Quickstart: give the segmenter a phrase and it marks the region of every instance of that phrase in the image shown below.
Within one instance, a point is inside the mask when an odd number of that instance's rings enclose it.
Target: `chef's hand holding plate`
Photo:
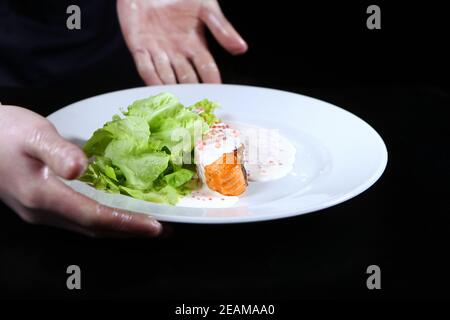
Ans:
[[[223,14],[217,0],[117,0],[117,7],[119,19],[125,40],[132,54],[139,73],[146,84],[153,85],[183,83],[196,83],[200,80],[205,83],[220,83],[221,79],[218,67],[208,49],[204,33],[205,24],[220,44],[233,55],[241,54],[247,52],[247,44],[237,32]]]
[[[21,107],[2,105],[0,109],[0,199],[8,205],[24,220],[30,223],[56,226],[92,236],[108,237],[127,236],[156,236],[162,233],[162,225],[149,216],[111,208],[100,204],[76,192],[62,182],[57,176],[67,179],[75,179],[84,172],[88,161],[81,149],[75,145],[63,139],[49,121],[39,115]]]

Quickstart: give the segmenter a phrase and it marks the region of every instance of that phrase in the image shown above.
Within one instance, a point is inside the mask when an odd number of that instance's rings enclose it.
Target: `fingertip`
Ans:
[[[78,153],[70,157],[67,158],[69,159],[65,162],[64,169],[61,175],[63,178],[71,180],[75,179],[79,177],[86,171],[88,163],[86,156],[77,152]]]
[[[241,55],[247,52],[248,50],[248,45],[243,39],[239,39],[234,46],[230,48],[230,52],[234,55]]]
[[[203,82],[206,83],[214,84],[218,84],[222,83],[222,82],[221,78],[220,73],[216,73],[218,74],[215,74],[203,76]]]
[[[164,229],[161,223],[156,220],[152,218],[151,217],[148,223],[149,227],[149,231],[148,236],[153,237],[158,237],[162,235],[164,230]]]
[[[232,25],[226,18],[221,11],[219,7],[214,7],[213,9],[207,10],[205,14],[203,19],[208,27],[222,47],[232,54],[237,55],[245,53],[248,49],[248,45]]]
[[[215,78],[208,83],[215,84],[221,84],[222,82],[221,77],[219,76],[216,78]]]
[[[219,70],[215,64],[215,69],[214,67],[212,71],[211,69],[211,73],[204,76],[207,80],[207,83],[219,84],[222,83],[221,75]]]
[[[151,79],[147,79],[142,77],[144,82],[146,86],[153,86],[162,85],[162,82],[157,80]]]
[[[156,68],[158,69],[159,67],[159,76],[162,81],[162,84],[165,85],[172,85],[177,83],[177,80],[173,70],[172,71],[172,67],[169,65],[163,67],[161,65]],[[165,68],[166,70],[161,71],[162,68]]]

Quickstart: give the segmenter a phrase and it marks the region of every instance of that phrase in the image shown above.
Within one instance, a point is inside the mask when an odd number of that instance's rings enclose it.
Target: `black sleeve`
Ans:
[[[79,73],[99,65],[118,50],[123,50],[124,44],[118,22],[115,5],[115,1],[109,0],[38,0],[1,0],[0,8],[0,86],[31,86],[51,83],[61,81],[69,76]],[[81,30],[69,30],[66,25],[67,18],[71,15],[66,13],[67,7],[73,4],[78,5],[81,10]]]

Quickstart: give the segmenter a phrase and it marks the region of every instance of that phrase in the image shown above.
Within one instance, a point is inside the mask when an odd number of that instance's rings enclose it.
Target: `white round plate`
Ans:
[[[358,117],[338,107],[316,99],[293,93],[264,88],[235,85],[191,84],[147,87],[125,90],[101,95],[72,104],[52,114],[48,118],[56,127],[61,135],[69,140],[82,144],[99,128],[115,114],[136,100],[163,92],[170,92],[176,95],[185,106],[206,98],[221,104],[222,108],[217,112],[218,116],[226,122],[241,122],[278,130],[293,143],[297,150],[293,171],[287,176],[276,181],[251,183],[245,194],[233,208],[189,208],[158,204],[137,200],[124,195],[111,194],[98,190],[79,181],[71,181],[67,183],[76,190],[106,205],[151,215],[162,221],[193,223],[234,223],[269,220],[298,215],[323,209],[345,201],[368,189],[382,175],[387,163],[387,152],[384,142],[374,129]]]

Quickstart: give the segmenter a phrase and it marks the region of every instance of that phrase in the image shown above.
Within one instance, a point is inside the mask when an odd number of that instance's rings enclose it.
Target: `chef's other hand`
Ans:
[[[207,46],[204,33],[204,26],[206,25],[220,44],[229,52],[236,55],[247,52],[247,44],[237,32],[223,14],[217,0],[117,0],[117,7],[120,24],[127,45],[132,54],[139,73],[146,84],[150,85],[184,83],[196,83],[200,80],[205,83],[221,83],[219,70]]]
[[[0,198],[8,205],[24,220],[29,223],[56,226],[91,236],[107,237],[126,236],[158,236],[162,230],[161,224],[152,218],[148,216],[111,208],[100,204],[95,201],[76,192],[61,181],[58,176],[67,179],[74,179],[84,172],[87,164],[87,160],[82,150],[75,145],[63,139],[57,132],[54,126],[44,118],[39,115],[21,107],[0,105]]]

